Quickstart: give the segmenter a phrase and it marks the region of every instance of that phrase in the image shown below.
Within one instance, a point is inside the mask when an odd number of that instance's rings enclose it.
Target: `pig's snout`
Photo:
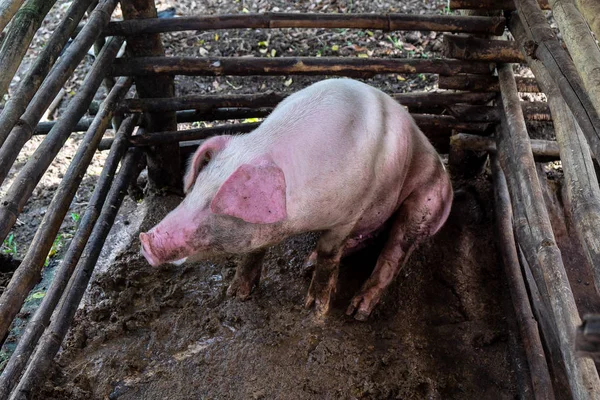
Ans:
[[[155,267],[160,265],[162,263],[158,259],[153,253],[152,248],[152,241],[153,233],[147,233],[141,232],[139,237],[141,244],[141,254],[145,257],[149,264]]]

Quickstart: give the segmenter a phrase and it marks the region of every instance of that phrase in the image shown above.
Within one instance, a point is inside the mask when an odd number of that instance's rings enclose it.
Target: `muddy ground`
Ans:
[[[116,261],[91,284],[86,308],[81,309],[49,383],[34,397],[38,399],[199,399],[350,399],[354,398],[377,399],[509,399],[517,397],[516,375],[511,362],[509,327],[514,321],[493,238],[492,201],[488,179],[480,178],[458,195],[448,222],[439,234],[422,246],[413,256],[369,321],[360,323],[343,315],[349,300],[374,267],[378,245],[343,260],[337,296],[332,313],[323,321],[301,306],[310,282],[310,273],[301,266],[315,241],[315,234],[293,238],[272,249],[266,259],[261,285],[246,303],[226,297],[225,291],[234,274],[234,259],[153,269],[138,254],[139,241],[118,255]],[[148,198],[128,224],[136,230],[135,219],[150,211],[141,228],[148,228],[178,202],[177,198]]]

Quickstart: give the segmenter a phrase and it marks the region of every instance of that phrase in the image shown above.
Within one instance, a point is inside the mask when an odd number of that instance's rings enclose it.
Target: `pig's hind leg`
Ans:
[[[232,282],[227,291],[227,295],[234,296],[243,301],[248,299],[254,287],[259,284],[262,266],[262,262],[266,253],[267,249],[265,248],[246,254],[236,268],[236,272]]]
[[[349,234],[352,230],[352,226],[348,226],[324,232],[318,242],[316,250],[311,255],[307,263],[314,264],[314,270],[311,282],[305,303],[305,307],[309,308],[314,305],[319,316],[323,316],[328,313],[331,303],[336,291],[340,260]]]
[[[389,237],[378,259],[374,270],[359,292],[352,300],[347,310],[347,315],[353,315],[358,320],[366,320],[390,284],[398,274],[417,245],[437,232],[445,222],[449,213],[452,199],[452,189],[449,179],[445,176],[435,183],[413,192],[404,202],[393,217],[393,221]]]

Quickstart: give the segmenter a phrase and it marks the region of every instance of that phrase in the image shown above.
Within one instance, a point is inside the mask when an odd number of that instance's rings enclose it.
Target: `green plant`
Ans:
[[[70,215],[73,222],[77,225],[79,223],[80,219],[80,214],[72,212]]]
[[[63,246],[64,242],[64,238],[62,234],[58,234],[55,239],[48,254],[45,261],[44,266],[48,266],[50,259],[52,259],[60,250]]]
[[[13,255],[13,256],[17,254],[17,244],[13,234],[11,233],[4,241],[0,252],[3,254]]]
[[[398,40],[398,38],[390,36],[391,35],[386,35],[386,37],[392,44],[396,49],[403,50],[404,48],[402,42]]]

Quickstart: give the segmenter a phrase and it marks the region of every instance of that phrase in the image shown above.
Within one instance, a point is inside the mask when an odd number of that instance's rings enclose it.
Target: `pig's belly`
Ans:
[[[387,204],[385,205],[377,205],[370,208],[361,218],[359,223],[350,236],[345,247],[345,252],[350,252],[361,249],[382,232],[388,228],[391,222],[390,219],[394,212],[396,207],[392,204]]]

